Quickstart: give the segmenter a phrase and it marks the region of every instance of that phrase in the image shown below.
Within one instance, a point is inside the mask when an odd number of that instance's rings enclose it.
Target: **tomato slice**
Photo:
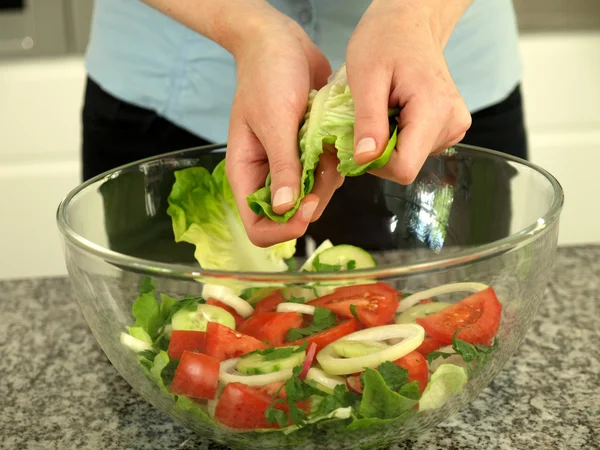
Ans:
[[[215,299],[210,298],[206,301],[206,305],[207,304],[220,307],[224,309],[230,313],[234,318],[236,323],[236,328],[239,328],[244,321],[243,317],[233,308]]]
[[[170,359],[180,359],[184,351],[196,351],[204,354],[206,334],[207,333],[199,331],[177,330],[173,330],[172,332],[168,349],[168,354]]]
[[[243,384],[243,383],[234,382],[226,385],[220,397],[215,410],[215,418],[221,423],[231,428],[238,429],[279,428],[277,423],[270,424],[265,417],[265,412],[272,402],[272,396],[263,390]],[[275,405],[275,409],[286,410],[287,406],[285,403],[279,403]]]
[[[446,344],[430,336],[426,336],[420,346],[415,350],[426,357],[432,352],[437,350]]]
[[[429,315],[423,318],[418,318],[417,323],[422,326],[430,336],[446,344],[451,344],[454,333],[460,330],[457,335],[458,338],[472,344],[478,344],[489,345],[499,328],[502,307],[493,289],[491,287],[469,296],[459,302],[440,311]]]
[[[397,365],[407,370],[410,383],[411,381],[418,381],[420,392],[423,393],[428,383],[429,374],[427,361],[425,357],[417,351],[414,351],[393,362]]]
[[[354,317],[350,308],[351,304],[355,306],[355,310],[359,321],[368,327],[378,326],[388,324],[393,321],[398,305],[398,292],[384,283],[376,283],[356,286],[348,286],[336,289],[333,293],[319,298],[307,303],[310,305],[323,307],[329,309],[337,315],[343,317],[350,318]]]
[[[185,350],[182,355],[174,375],[173,381],[171,387],[171,393],[178,395],[182,395],[193,398],[214,399],[217,391],[220,366],[219,360],[213,357],[201,353],[197,353]]]
[[[310,347],[313,343],[316,344],[316,353],[329,344],[342,337],[359,330],[360,328],[360,324],[356,319],[351,319],[329,328],[321,332],[284,345],[301,345],[305,342],[308,342],[308,347]]]
[[[292,328],[298,328],[302,327],[303,321],[302,314],[295,312],[266,312],[261,314],[252,316],[244,322],[239,331],[254,337],[262,341],[267,341],[272,345],[280,345],[284,343],[286,333]]]
[[[252,337],[226,327],[215,322],[209,322],[207,328],[205,344],[205,353],[216,358],[220,361],[240,356],[258,349],[263,349],[268,348],[266,344]]]
[[[267,312],[275,312],[278,304],[283,302],[284,298],[281,291],[276,291],[259,301],[254,308],[254,312],[253,315],[258,315]]]

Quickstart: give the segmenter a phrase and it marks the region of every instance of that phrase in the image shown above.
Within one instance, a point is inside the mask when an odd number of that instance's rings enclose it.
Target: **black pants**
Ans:
[[[153,111],[138,107],[122,101],[106,93],[92,80],[88,79],[82,116],[83,124],[83,137],[82,156],[84,180],[124,164],[148,157],[167,152],[209,144],[210,142],[189,132],[166,120]],[[473,114],[472,125],[462,143],[490,148],[527,159],[527,145],[520,88],[518,86],[508,98],[496,105]]]

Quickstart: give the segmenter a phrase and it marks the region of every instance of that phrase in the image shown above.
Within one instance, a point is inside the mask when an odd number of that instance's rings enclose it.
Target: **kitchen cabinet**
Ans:
[[[55,211],[59,202],[80,180],[79,150],[81,137],[80,117],[85,75],[82,56],[76,55],[41,59],[9,60],[0,62],[0,236],[0,278],[61,275],[65,273],[59,236],[55,223]],[[566,201],[561,223],[560,243],[565,245],[600,242],[600,211],[598,205],[597,171],[600,166],[600,39],[600,32],[578,33],[525,34],[521,38],[521,50],[525,67],[524,94],[532,160],[546,168],[558,178],[566,191]]]

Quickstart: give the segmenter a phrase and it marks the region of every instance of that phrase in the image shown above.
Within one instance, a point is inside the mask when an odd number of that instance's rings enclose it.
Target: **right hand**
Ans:
[[[315,184],[312,193],[304,198],[296,214],[285,224],[276,223],[267,217],[257,215],[249,209],[246,197],[263,186],[267,175],[271,171],[272,206],[276,214],[283,214],[292,208],[300,192],[301,165],[298,150],[298,132],[307,108],[309,92],[325,85],[331,72],[330,64],[322,53],[298,25],[286,16],[273,10],[272,16],[266,18],[258,32],[237,47],[234,53],[238,75],[237,87],[231,111],[227,155],[227,173],[241,217],[249,238],[256,245],[264,247],[303,236],[310,222],[318,218],[335,191],[343,181],[336,169],[337,157],[326,152],[322,157],[315,173]]]

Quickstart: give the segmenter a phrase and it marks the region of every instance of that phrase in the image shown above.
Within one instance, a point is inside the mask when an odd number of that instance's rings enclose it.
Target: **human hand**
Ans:
[[[327,59],[298,25],[282,14],[274,13],[272,17],[266,18],[260,32],[234,52],[238,74],[238,83],[231,113],[227,154],[227,174],[248,236],[255,245],[265,246],[300,237],[304,234],[310,222],[319,217],[334,192],[342,184],[342,178],[336,170],[337,158],[330,153],[323,154],[315,174],[315,184],[311,193],[304,198],[298,211],[287,223],[281,224],[252,212],[247,203],[247,196],[263,186],[267,175],[270,170],[273,211],[281,215],[293,207],[301,191],[300,180],[302,167],[298,156],[298,131],[307,108],[309,92],[313,88],[317,89],[326,84],[331,68]]]
[[[471,0],[458,0],[451,2],[440,0],[407,0],[396,2],[375,0],[368,9],[356,29],[348,45],[346,63],[348,80],[355,106],[355,144],[354,159],[359,164],[368,163],[382,154],[389,139],[388,106],[401,107],[398,143],[386,166],[372,171],[375,175],[404,184],[413,182],[428,155],[440,152],[461,141],[471,124],[471,116],[452,79],[443,54],[443,50],[454,26]]]

